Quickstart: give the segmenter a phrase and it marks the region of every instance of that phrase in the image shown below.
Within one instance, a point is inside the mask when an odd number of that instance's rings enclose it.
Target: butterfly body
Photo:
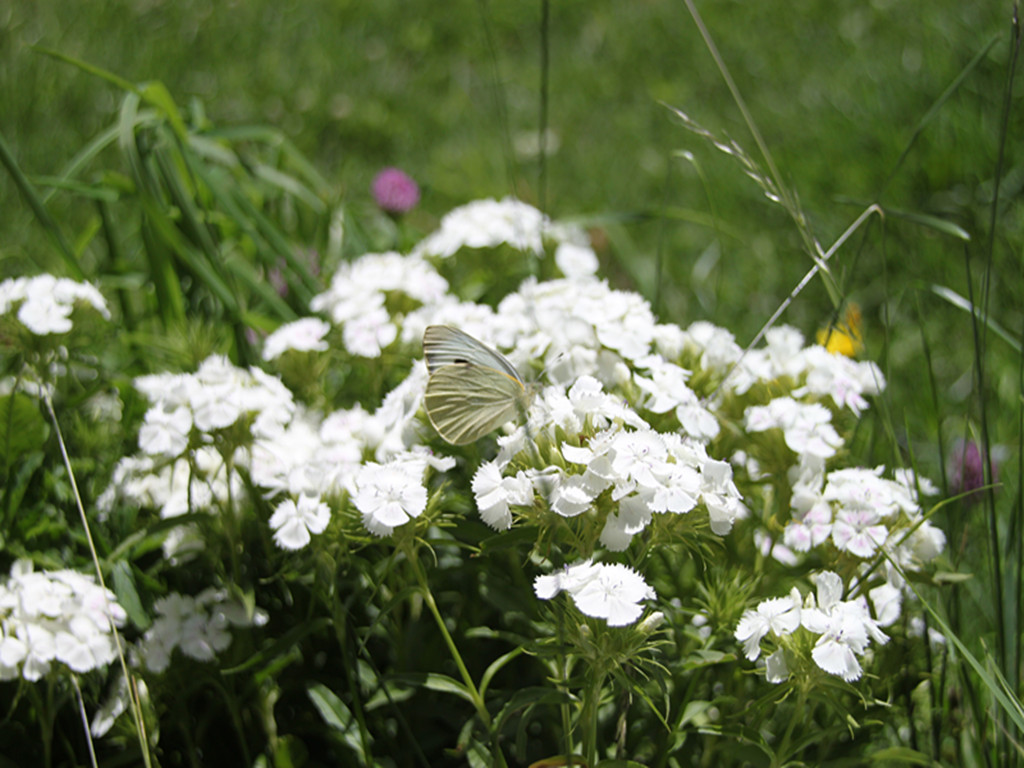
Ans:
[[[429,326],[424,333],[423,344],[429,377],[424,397],[425,410],[432,424],[443,439],[458,446],[475,441],[523,413],[529,405],[533,394],[511,363],[499,353],[462,331],[450,326]]]

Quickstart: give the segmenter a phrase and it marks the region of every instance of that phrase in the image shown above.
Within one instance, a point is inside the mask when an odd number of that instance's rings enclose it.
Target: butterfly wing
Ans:
[[[529,404],[530,394],[520,379],[496,368],[467,362],[457,362],[438,367],[429,377],[424,398],[425,409],[432,424],[443,439],[455,445],[472,443],[518,416]]]
[[[505,357],[473,337],[454,327],[442,325],[433,325],[426,328],[423,338],[423,347],[429,373],[433,374],[444,366],[463,363],[498,369],[523,385],[522,377]]]

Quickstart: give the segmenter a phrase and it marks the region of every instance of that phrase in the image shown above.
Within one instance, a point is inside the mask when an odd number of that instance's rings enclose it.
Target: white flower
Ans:
[[[479,513],[484,522],[496,530],[506,530],[511,527],[512,521],[510,505],[521,506],[531,504],[534,496],[532,483],[524,472],[520,470],[514,477],[502,477],[500,470],[495,462],[485,462],[479,467],[472,480],[472,489],[474,493]]]
[[[297,505],[293,499],[287,499],[279,504],[270,519],[269,524],[275,531],[274,536],[275,542],[283,549],[296,550],[306,546],[311,541],[311,534],[318,534],[324,531],[330,519],[330,511],[327,505],[317,496],[300,495]]]
[[[816,457],[802,457],[799,467],[791,469],[792,493],[790,503],[793,517],[784,530],[784,543],[796,551],[805,552],[827,540],[831,534],[833,513],[829,503],[821,493],[825,481],[823,460]]]
[[[139,654],[148,669],[158,673],[165,671],[170,664],[174,650],[179,649],[187,656],[198,661],[207,662],[214,660],[219,653],[227,649],[231,644],[230,626],[262,626],[269,618],[260,608],[251,614],[235,599],[229,597],[225,590],[208,588],[195,597],[172,592],[153,603],[157,616],[139,644]]]
[[[897,620],[901,613],[902,591],[890,583],[884,583],[879,586],[870,590],[869,595],[870,600],[875,609],[877,620],[879,626],[889,626]]]
[[[890,530],[880,522],[875,510],[853,509],[840,509],[836,514],[831,533],[832,539],[838,549],[866,559],[872,557],[876,551],[886,540]]]
[[[644,495],[635,494],[622,499],[619,503],[618,509],[607,517],[605,526],[602,530],[600,538],[601,543],[611,551],[625,551],[636,534],[644,530],[653,517],[650,506]]]
[[[563,241],[557,248],[554,256],[557,267],[565,277],[576,279],[589,277],[595,274],[598,268],[598,258],[591,247]]]
[[[908,543],[915,557],[921,562],[927,562],[937,557],[945,549],[946,537],[942,530],[932,525],[929,521],[925,521],[911,534]]]
[[[137,389],[151,401],[152,407],[146,418],[148,429],[140,433],[140,445],[148,452],[158,455],[176,455],[169,452],[180,445],[183,435],[192,425],[203,434],[228,428],[245,417],[249,418],[251,436],[255,437],[275,433],[289,421],[295,411],[295,404],[290,391],[277,379],[257,368],[243,369],[233,366],[226,357],[213,355],[204,360],[194,374],[157,374],[139,377],[134,382]],[[179,411],[184,407],[191,416],[191,425],[186,429],[185,416]]]
[[[726,462],[708,458],[704,463],[701,473],[702,481],[701,498],[708,511],[711,530],[717,535],[724,536],[731,530],[733,523],[747,513],[738,490],[732,480],[732,467]]]
[[[120,626],[127,616],[111,592],[96,585],[91,577],[68,570],[35,572],[30,560],[25,559],[14,562],[9,576],[0,586],[0,679],[12,679],[19,676],[33,682],[48,673],[56,661],[75,672],[83,673],[110,663],[117,656],[110,625]]]
[[[717,419],[700,401],[698,397],[687,384],[691,372],[666,361],[659,356],[651,355],[637,362],[652,373],[650,378],[634,375],[634,380],[638,387],[648,394],[643,407],[655,413],[664,413],[673,409],[685,433],[697,439],[712,439],[717,436],[720,428]]]
[[[744,652],[748,660],[755,661],[760,655],[760,641],[770,633],[777,637],[792,634],[801,624],[801,599],[798,591],[794,587],[789,596],[765,600],[758,604],[757,608],[745,611],[735,631],[735,638],[744,645]]]
[[[636,571],[626,566],[618,564],[596,564],[588,560],[571,566],[565,566],[562,571],[536,578],[534,584],[535,592],[540,599],[551,599],[562,591],[568,592],[579,610],[587,616],[605,619],[610,626],[622,626],[630,624],[637,620],[642,612],[641,601],[656,598],[656,594]]]
[[[106,319],[111,318],[103,295],[91,284],[81,283],[47,274],[28,278],[23,277],[6,280],[0,283],[0,314],[7,314],[15,305],[19,305],[17,315],[19,322],[35,335],[44,335],[66,333],[72,329],[71,315],[74,308],[80,302],[88,304]]]
[[[654,487],[650,503],[651,510],[655,512],[687,513],[697,504],[702,488],[702,477],[696,469],[678,461],[664,464],[657,472],[658,485]]]
[[[341,326],[371,309],[384,306],[385,294],[401,293],[424,304],[436,304],[444,301],[449,285],[426,260],[417,255],[404,256],[394,252],[365,254],[353,262],[344,262],[333,276],[329,289],[313,298],[310,304],[312,311],[326,313],[335,325]]]
[[[395,461],[383,465],[372,462],[363,465],[354,478],[355,491],[352,497],[355,507],[362,513],[364,525],[371,534],[383,537],[391,534],[394,528],[421,514],[426,508],[427,492],[422,483],[423,466],[409,462]]]
[[[842,508],[849,510],[860,510],[872,512],[880,519],[892,517],[902,510],[910,515],[918,509],[906,487],[898,483],[881,477],[882,468],[873,469],[855,468],[836,470],[829,473],[827,483],[823,493],[825,499]]]
[[[641,601],[647,599],[653,599],[657,596],[637,572],[627,566],[619,564],[603,565],[596,579],[591,579],[581,588],[572,594],[573,599],[580,611],[588,616],[606,619],[609,626],[622,626],[630,624],[637,620],[642,612]]]
[[[705,321],[697,321],[684,330],[684,349],[699,357],[701,367],[706,370],[724,372],[740,360],[743,352],[730,332]],[[737,370],[729,380],[733,389],[740,393],[747,391],[737,387],[737,375],[742,372]],[[747,387],[753,382],[747,382]]]
[[[668,449],[660,434],[651,430],[633,432],[621,432],[613,438],[610,449],[612,471],[616,474],[617,485],[625,487],[639,484],[648,488],[653,488],[659,485],[655,472],[660,472],[667,461]]]
[[[172,457],[181,455],[188,446],[190,432],[193,426],[192,413],[186,406],[183,405],[169,409],[157,405],[146,412],[139,434],[139,448],[148,455]]]
[[[583,475],[572,475],[568,476],[556,475],[557,480],[548,495],[552,510],[563,517],[575,517],[589,510],[595,496],[588,487],[586,480]]]
[[[880,369],[872,362],[858,362],[844,356],[830,353],[823,347],[815,345],[804,349],[801,356],[805,367],[805,385],[793,391],[794,397],[801,397],[806,393],[831,397],[838,407],[850,409],[857,416],[868,406],[863,396],[878,394],[885,386],[885,379]]]
[[[379,357],[383,349],[390,345],[397,337],[397,327],[390,321],[390,317],[386,309],[382,306],[377,306],[370,310],[361,313],[356,317],[350,319],[344,324],[343,339],[346,348],[351,354],[363,357],[372,358]]]
[[[878,622],[871,618],[864,598],[848,601],[841,601],[843,583],[840,577],[831,571],[817,574],[817,602],[810,594],[801,616],[801,624],[811,632],[820,635],[812,651],[812,658],[819,667],[825,671],[841,677],[848,682],[859,679],[863,671],[856,657],[865,653],[871,640],[883,645],[889,638],[880,630]]]
[[[33,333],[40,336],[51,334],[65,333],[71,330],[72,324],[70,317],[72,307],[54,302],[50,297],[34,293],[28,297],[21,306],[17,314],[18,320]]]
[[[318,318],[306,317],[281,326],[268,336],[264,342],[262,357],[265,361],[273,360],[290,350],[302,352],[311,351],[326,351],[328,346],[324,338],[330,329],[330,325]]]
[[[516,249],[540,254],[543,250],[542,235],[551,222],[535,207],[511,198],[500,201],[491,199],[479,200],[452,210],[442,218],[439,229],[420,242],[413,251],[414,256],[434,255],[444,258],[452,256],[463,247],[476,248],[494,247],[506,243]]]
[[[772,400],[767,406],[750,406],[745,413],[745,425],[748,432],[759,432],[774,428],[782,429],[787,447],[800,456],[807,455],[829,459],[844,442],[831,425],[831,414],[825,407],[815,403],[807,404],[798,402],[787,396]]]

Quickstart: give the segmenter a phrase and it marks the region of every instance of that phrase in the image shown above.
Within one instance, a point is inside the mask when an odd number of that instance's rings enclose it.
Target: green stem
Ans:
[[[464,685],[478,716],[491,736],[493,754],[497,767],[505,768],[507,764],[498,744],[497,733],[492,732],[492,720],[483,699],[466,666],[436,604],[420,562],[414,552],[410,552],[409,559],[425,602],[437,625],[458,669]]]
[[[809,717],[804,717],[804,711],[807,699],[807,692],[801,687],[799,691],[797,702],[792,716],[773,759],[772,764],[773,767],[786,764],[791,747],[792,737],[796,724],[799,722],[806,725],[810,721]]]
[[[595,668],[591,670],[591,678],[584,691],[584,700],[581,720],[582,728],[582,751],[587,765],[596,765],[598,753],[597,737],[598,725],[598,715],[604,683],[606,676],[604,672]]]

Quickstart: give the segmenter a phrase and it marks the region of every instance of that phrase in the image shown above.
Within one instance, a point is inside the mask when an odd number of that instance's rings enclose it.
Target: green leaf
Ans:
[[[330,689],[320,683],[316,683],[307,688],[307,695],[324,721],[340,738],[341,742],[353,750],[359,756],[361,765],[368,765],[368,757],[365,753],[357,720],[347,705]]]
[[[464,699],[470,703],[475,704],[473,697],[464,685],[449,676],[436,673],[406,673],[390,677],[391,680],[443,693],[448,693]]]
[[[954,291],[944,286],[932,285],[931,290],[937,295],[956,307],[976,316],[980,320],[991,330],[1010,345],[1017,353],[1021,352],[1022,348],[1020,340],[1004,328],[996,321],[992,319],[967,299]]]
[[[882,749],[870,754],[868,757],[871,762],[895,762],[913,765],[920,765],[925,766],[933,764],[931,758],[924,754],[916,750],[907,747],[899,746]]]
[[[130,622],[143,631],[151,625],[150,618],[143,606],[138,593],[133,572],[130,564],[123,559],[114,564],[111,575],[113,590],[117,598],[118,603],[124,608]]]
[[[62,230],[47,208],[44,201],[28,178],[21,170],[2,135],[0,135],[0,164],[6,168],[19,191],[47,235],[56,246],[72,278],[84,281],[85,275],[75,256],[73,251]],[[38,261],[38,266],[45,271],[47,266]]]
[[[17,462],[22,456],[30,451],[38,449],[48,437],[49,429],[35,401],[22,393],[0,397],[0,462],[6,469]]]
[[[557,706],[574,701],[573,696],[567,692],[542,686],[533,686],[517,690],[503,707],[494,720],[496,731],[500,732],[508,718],[517,712],[527,707],[542,704]]]

